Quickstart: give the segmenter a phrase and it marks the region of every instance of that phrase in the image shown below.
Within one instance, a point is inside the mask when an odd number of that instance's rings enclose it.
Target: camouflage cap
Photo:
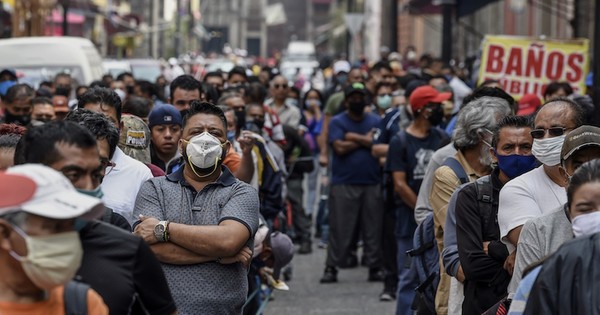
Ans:
[[[147,164],[151,163],[150,150],[150,144],[151,134],[149,129],[145,122],[139,117],[132,115],[123,115],[121,120],[123,125],[120,135],[119,143],[118,145],[125,154],[143,163]]]

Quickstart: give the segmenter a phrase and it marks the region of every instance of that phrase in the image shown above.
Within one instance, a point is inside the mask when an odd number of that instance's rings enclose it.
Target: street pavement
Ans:
[[[303,255],[296,254],[293,259],[293,273],[291,281],[286,282],[290,288],[290,291],[274,291],[274,300],[269,302],[263,314],[270,315],[281,315],[354,314],[385,315],[395,313],[395,302],[379,302],[379,296],[383,287],[383,282],[367,282],[368,270],[365,266],[351,269],[340,269],[338,273],[338,282],[333,284],[320,284],[319,280],[323,273],[326,251],[313,244],[313,254]]]

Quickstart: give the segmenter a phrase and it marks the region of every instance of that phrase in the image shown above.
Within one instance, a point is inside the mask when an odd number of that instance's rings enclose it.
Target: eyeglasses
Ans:
[[[543,129],[537,129],[530,131],[531,136],[535,139],[539,139],[543,138],[546,134],[547,133],[552,137],[556,137],[561,136],[568,130],[572,130],[572,128],[556,127],[552,127],[547,129],[541,128]]]
[[[105,173],[104,176],[106,176],[113,170],[116,165],[115,163],[107,159],[102,159],[101,157],[101,166],[105,169]]]
[[[288,85],[286,84],[274,84],[273,87],[275,89],[284,89],[288,87]]]

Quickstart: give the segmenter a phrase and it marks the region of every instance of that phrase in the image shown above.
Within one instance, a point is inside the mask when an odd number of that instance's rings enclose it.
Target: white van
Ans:
[[[102,59],[96,48],[90,40],[78,37],[23,37],[23,38],[0,39],[0,69],[8,68],[16,70],[20,83],[27,83],[37,89],[41,81],[51,81],[58,72],[68,72],[75,80],[77,85],[89,85],[92,81],[101,79],[103,72]]]

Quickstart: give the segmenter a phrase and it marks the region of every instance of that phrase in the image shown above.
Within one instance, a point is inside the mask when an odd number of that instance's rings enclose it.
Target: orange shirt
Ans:
[[[50,291],[50,296],[47,300],[33,303],[16,303],[0,301],[0,314],[5,315],[59,315],[64,314],[64,287],[60,286]],[[88,315],[108,315],[108,308],[104,303],[101,297],[94,290],[90,289],[87,294],[88,310]]]
[[[227,166],[232,173],[234,173],[238,170],[241,163],[241,158],[239,154],[232,149],[230,149],[227,154],[224,160],[223,161],[223,165]]]

